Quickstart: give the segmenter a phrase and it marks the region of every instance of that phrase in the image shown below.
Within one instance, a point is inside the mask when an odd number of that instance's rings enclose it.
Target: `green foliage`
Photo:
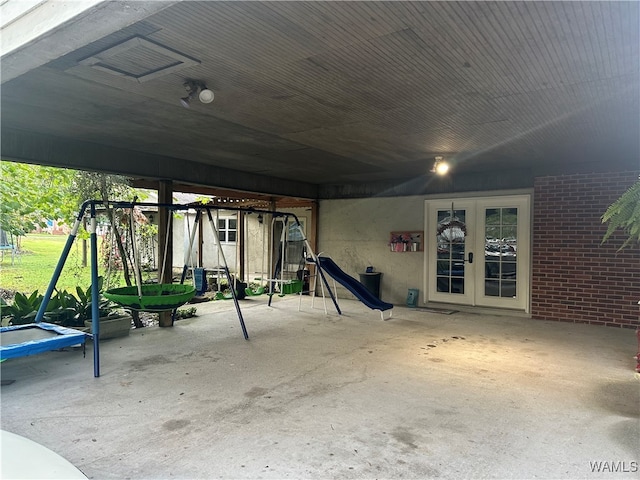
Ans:
[[[211,200],[212,199],[208,196],[201,195],[196,197],[195,202],[199,203],[203,205],[208,205]]]
[[[618,200],[608,207],[602,218],[602,223],[608,223],[607,230],[603,238],[602,243],[606,242],[615,231],[622,229],[628,237],[619,249],[620,250],[635,244],[640,244],[640,179],[624,193]]]
[[[133,189],[129,184],[129,179],[126,177],[95,172],[76,171],[74,178],[74,191],[76,195],[75,201],[78,207],[83,201],[91,199],[104,201],[117,199],[118,200],[131,200],[135,197],[141,197],[141,193]]]
[[[75,172],[70,170],[34,165],[2,161],[0,165],[1,178],[0,185],[0,228],[17,236],[22,236],[40,226],[45,227],[45,220],[50,219],[56,220],[61,219],[66,220],[72,216],[72,211],[78,207],[72,189]]]
[[[179,309],[176,311],[175,318],[178,319],[183,319],[190,318],[196,316],[197,311],[196,307],[190,307],[188,308],[183,309]]]
[[[36,290],[28,296],[18,292],[15,296],[12,304],[10,306],[3,300],[0,305],[2,310],[1,315],[3,317],[11,317],[9,322],[13,325],[22,325],[32,323],[43,300],[43,296]]]
[[[145,198],[144,192],[131,188],[127,177],[5,161],[0,161],[0,228],[19,237],[31,232],[38,226],[46,227],[45,220],[57,220],[72,224],[80,206],[85,200],[94,199],[106,201],[107,199],[130,200],[135,197]]]
[[[76,326],[75,317],[76,319],[77,299],[73,295],[64,290],[58,292],[54,297],[50,299],[47,310],[50,310],[45,316],[48,322],[70,327],[72,326]]]
[[[77,286],[75,295],[64,290],[59,291],[50,301],[47,310],[49,312],[46,316],[49,322],[60,324],[65,327],[80,327],[84,326],[84,321],[91,319],[92,313],[92,287],[90,286],[85,290]],[[98,316],[105,317],[111,312],[115,305],[100,294],[98,306]],[[98,290],[102,292],[102,277],[98,277]]]
[[[84,321],[92,318],[92,286],[84,290],[80,287],[76,287],[76,296],[65,290],[60,290],[49,300],[43,320],[52,323],[68,327],[84,326]],[[44,298],[37,290],[28,295],[17,292],[11,305],[0,299],[1,317],[9,317],[10,325],[21,325],[33,322]],[[99,306],[99,316],[107,316],[116,305],[100,295]],[[102,288],[102,280],[100,276],[98,288]]]
[[[46,316],[48,321],[68,327],[73,327],[84,326],[84,321],[92,318],[92,285],[85,290],[78,286],[76,288],[76,296],[64,290],[60,291],[51,299],[47,309],[49,313]],[[99,313],[99,317],[109,316],[115,305],[100,294],[98,307]],[[99,291],[103,290],[102,289],[103,278],[99,276]]]
[[[76,286],[76,292],[78,300],[77,307],[77,315],[83,321],[92,317],[92,285],[83,291],[82,287]],[[99,277],[98,280],[99,302],[98,307],[100,317],[106,316],[115,308],[115,304],[102,296],[103,277]]]

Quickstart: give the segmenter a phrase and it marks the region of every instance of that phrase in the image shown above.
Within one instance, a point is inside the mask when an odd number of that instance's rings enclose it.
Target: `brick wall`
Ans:
[[[632,328],[640,326],[640,307],[637,303],[640,298],[640,247],[635,247],[616,252],[624,238],[624,234],[614,234],[608,242],[601,246],[601,241],[606,229],[600,219],[606,208],[638,179],[638,171],[606,174],[580,174],[560,176],[539,177],[535,179],[534,190],[532,268],[532,318]]]

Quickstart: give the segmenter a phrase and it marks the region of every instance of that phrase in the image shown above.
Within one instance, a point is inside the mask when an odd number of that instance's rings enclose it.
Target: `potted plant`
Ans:
[[[132,323],[132,315],[124,311],[112,311],[109,315],[99,317],[100,327],[100,331],[99,335],[101,340],[129,335]],[[87,331],[92,332],[92,320],[90,319],[84,321],[84,326],[90,330]]]
[[[92,286],[85,289],[77,285],[75,295],[65,290],[57,291],[56,295],[50,300],[45,317],[45,321],[88,332],[92,332]],[[121,309],[114,303],[105,298],[100,293],[98,307],[100,326],[100,339],[105,339],[128,335],[131,327],[132,316]],[[102,278],[100,276],[98,286],[100,292],[102,288]]]
[[[67,327],[90,332],[92,327],[92,288],[90,287],[85,290],[80,287],[76,287],[76,296],[65,290],[60,290],[50,299],[43,317],[43,321]],[[37,290],[28,295],[17,292],[11,305],[0,299],[0,305],[2,320],[2,326],[30,324],[34,322],[38,310],[43,300],[43,296]],[[98,307],[100,322],[100,338],[104,339],[128,335],[131,327],[132,317],[117,307],[118,306],[101,296]],[[102,278],[99,278],[99,287],[102,287]]]
[[[620,250],[633,245],[640,245],[640,179],[635,184],[630,187],[621,197],[608,207],[602,217],[602,223],[608,223],[607,230],[603,238],[602,243],[606,242],[611,236],[615,232],[620,229],[624,231],[627,237],[619,249]]]
[[[99,311],[100,333],[100,339],[105,339],[125,336],[129,335],[132,322],[132,315],[117,306],[116,304],[105,298],[100,293],[98,309]],[[84,292],[81,287],[76,287],[78,302],[77,310],[78,312],[78,319],[82,319],[84,327],[88,328],[91,333],[92,329],[92,288],[91,286]],[[100,277],[98,284],[99,292],[102,292],[102,277]]]
[[[606,242],[616,231],[623,230],[625,234],[626,238],[622,245],[618,249],[619,251],[631,246],[640,245],[640,179],[621,196],[621,197],[608,207],[601,219],[603,223],[608,223],[607,230],[603,238],[602,243]],[[636,333],[638,341],[638,351],[635,357],[637,363],[635,371],[640,373],[640,328],[637,328]]]

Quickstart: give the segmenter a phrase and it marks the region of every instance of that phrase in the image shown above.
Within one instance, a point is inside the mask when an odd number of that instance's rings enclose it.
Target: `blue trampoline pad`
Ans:
[[[75,345],[84,345],[86,340],[91,335],[77,330],[43,322],[31,324],[5,327],[0,328],[0,360],[25,356],[32,355]]]

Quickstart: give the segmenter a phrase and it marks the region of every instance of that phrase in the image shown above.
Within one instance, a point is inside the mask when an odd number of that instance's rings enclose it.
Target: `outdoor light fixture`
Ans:
[[[188,94],[187,96],[181,98],[180,101],[181,105],[186,108],[190,108],[190,103],[197,95],[201,103],[207,104],[212,102],[214,99],[214,92],[206,87],[205,83],[199,80],[193,80],[187,79],[183,85]]]
[[[208,89],[205,86],[205,89],[201,90],[199,94],[199,99],[202,103],[206,104],[211,103],[214,99],[214,95],[213,91]]]
[[[442,156],[436,156],[435,158],[435,162],[431,171],[441,176],[446,174],[449,170],[450,165],[449,167],[448,161],[447,163]]]

